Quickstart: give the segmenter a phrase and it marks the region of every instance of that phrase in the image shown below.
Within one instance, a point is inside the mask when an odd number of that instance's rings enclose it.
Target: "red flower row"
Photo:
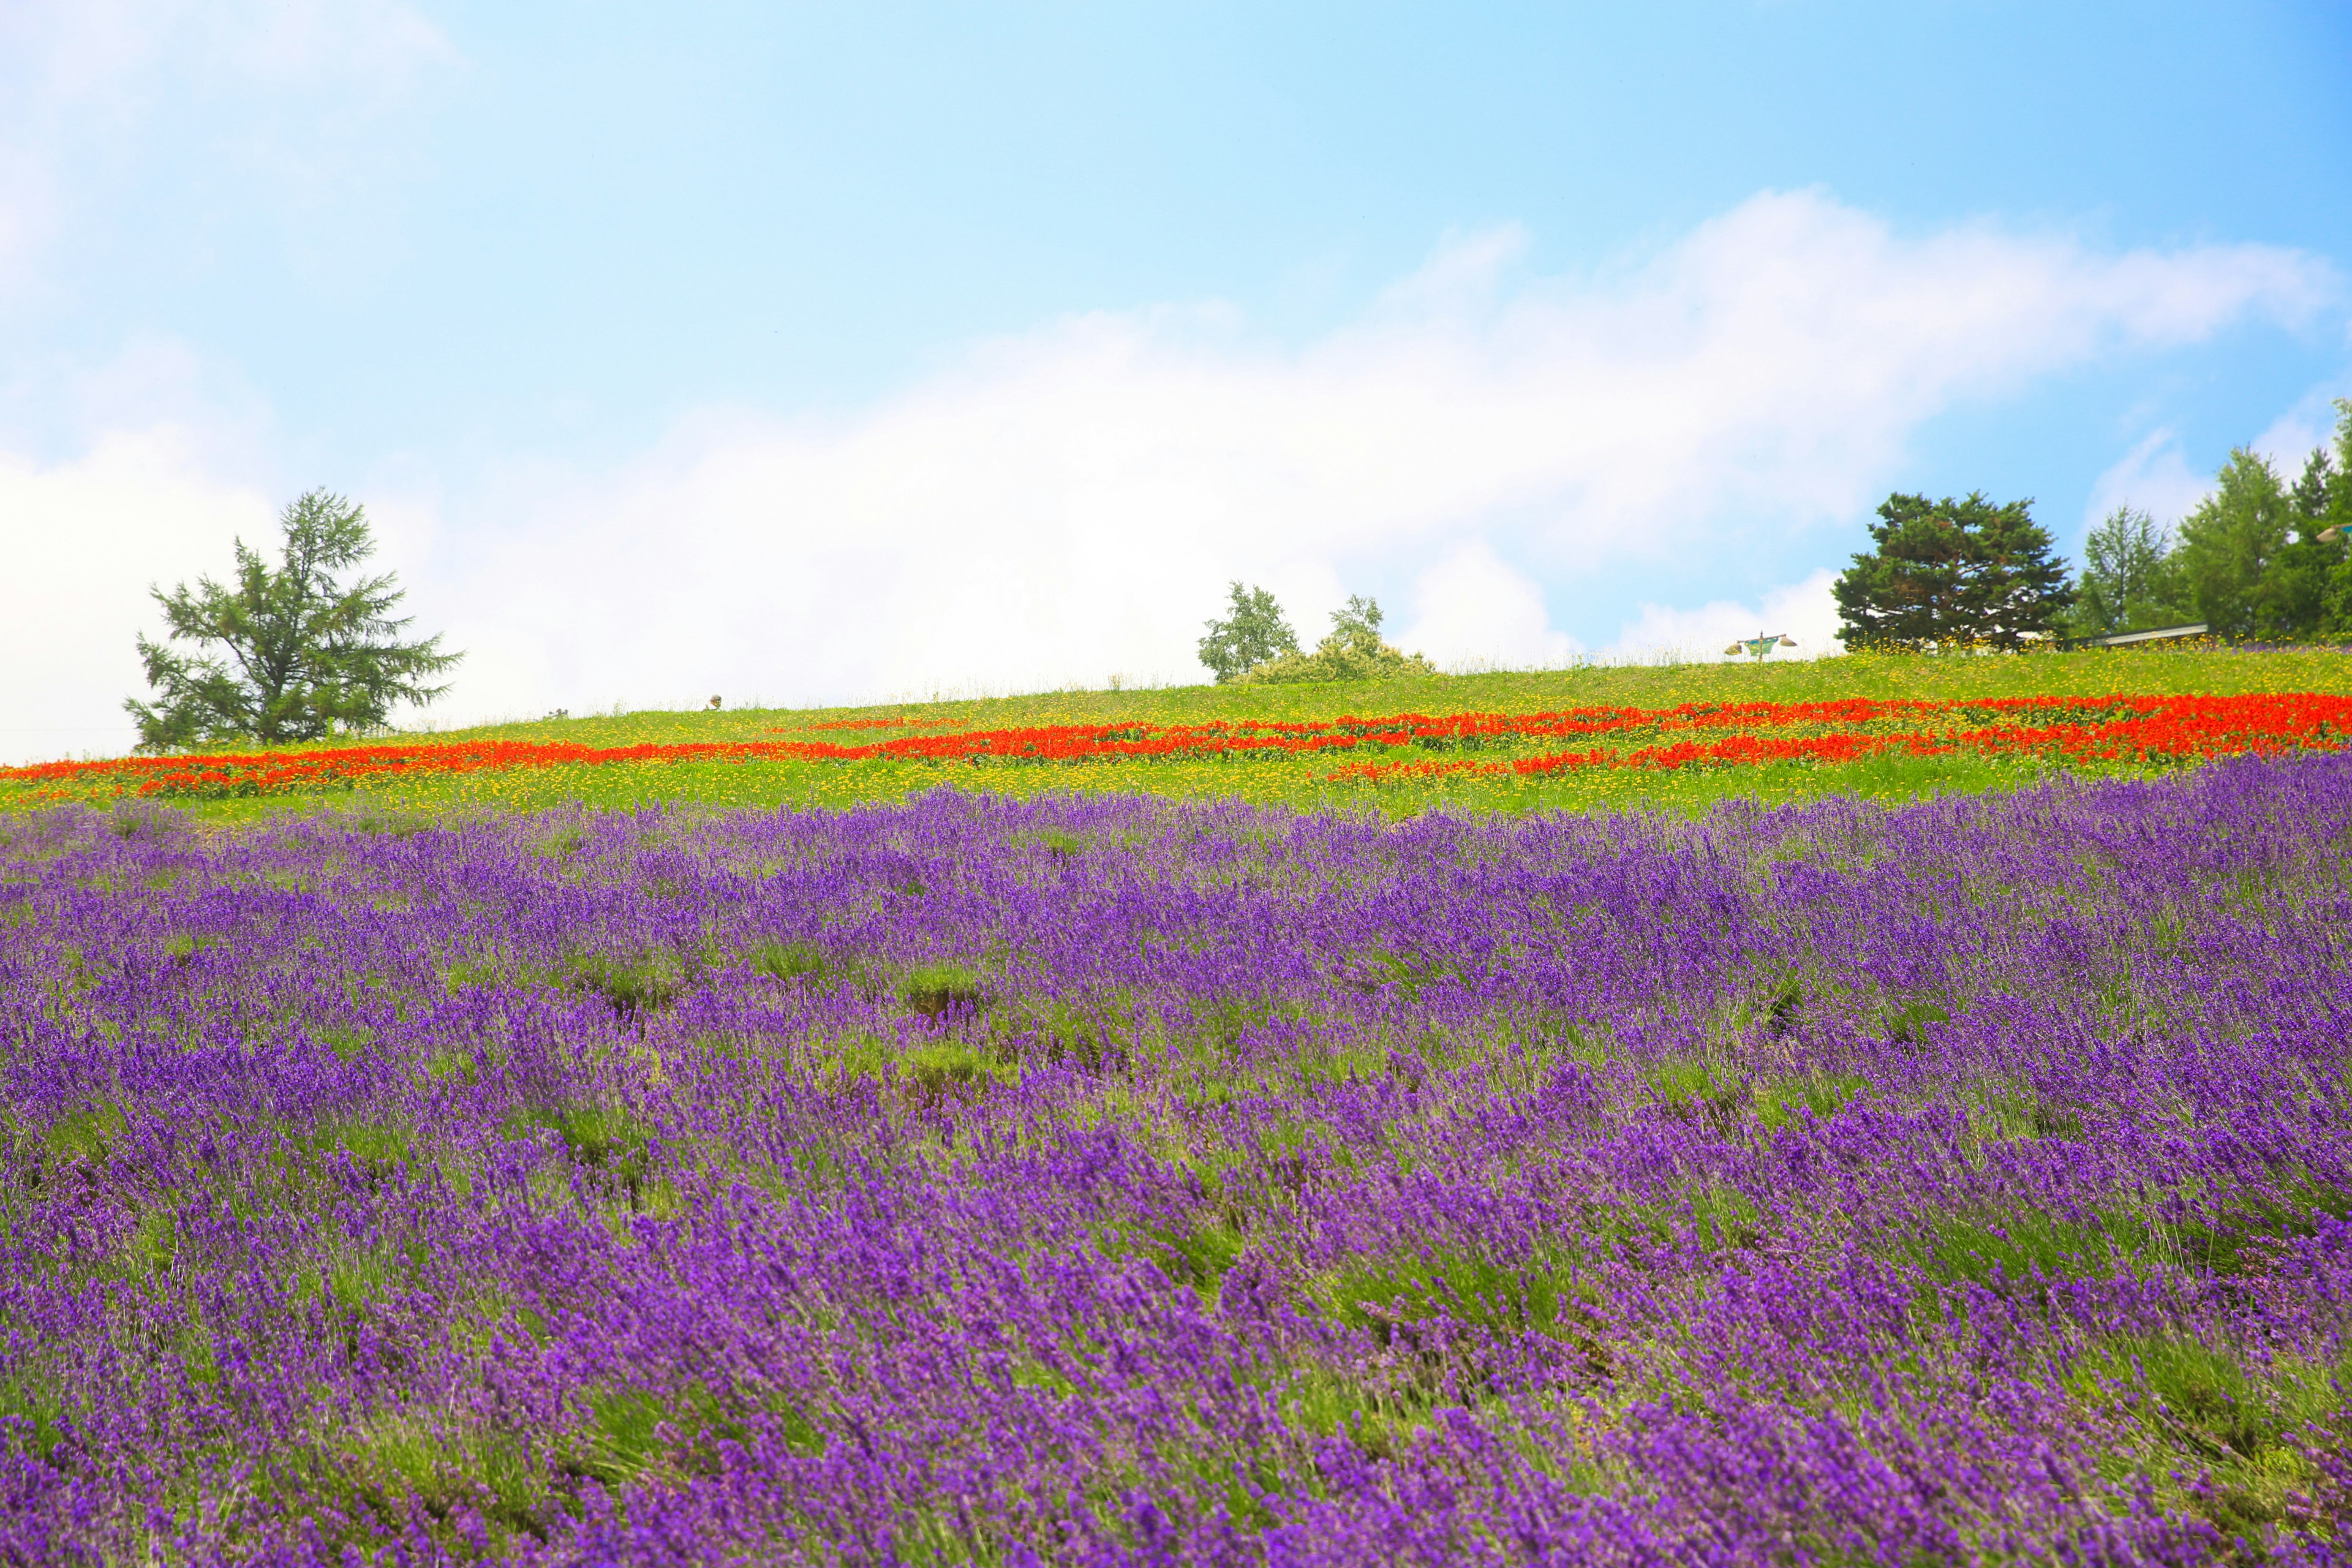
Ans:
[[[2174,758],[2338,746],[2352,733],[2352,699],[2315,694],[2255,694],[2231,697],[2194,696],[2079,700],[2037,699],[1970,703],[1900,705],[1914,712],[1989,710],[2002,717],[2021,716],[2036,705],[2066,703],[2084,711],[2077,718],[2040,724],[2011,722],[1947,731],[1885,731],[1853,729],[1795,737],[1736,735],[1711,742],[1685,741],[1629,751],[1565,752],[1502,763],[1358,763],[1340,768],[1332,777],[1365,781],[1469,772],[1533,775],[1601,766],[1667,769],[1706,764],[1740,765],[1780,762],[1846,763],[1889,752],[1920,754],[2048,754],[2073,761]]]
[[[361,778],[622,763],[898,760],[939,763],[1061,763],[1327,754],[1372,748],[1459,752],[1646,731],[1658,742],[1626,751],[1597,747],[1492,761],[1351,763],[1330,776],[1366,779],[1470,771],[1529,775],[1594,766],[1660,768],[1801,760],[1840,763],[1885,752],[2042,753],[2074,759],[2171,757],[2336,745],[2352,732],[2352,698],[2314,695],[2041,697],[1944,702],[1863,699],[1802,703],[1686,704],[1668,710],[1601,707],[1520,714],[1351,716],[1327,721],[1221,721],[1185,725],[1125,724],[1050,725],[892,737],[862,744],[803,740],[605,746],[511,741],[388,743],[295,752],[182,755],[0,769],[0,784],[113,782],[143,795],[254,795],[349,785]],[[1755,734],[1754,731],[1812,731],[1798,735]]]

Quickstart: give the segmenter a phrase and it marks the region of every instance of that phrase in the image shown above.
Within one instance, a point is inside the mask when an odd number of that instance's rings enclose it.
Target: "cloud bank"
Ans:
[[[450,489],[368,492],[422,616],[470,653],[449,716],[607,706],[688,706],[708,696],[801,702],[1132,679],[1198,680],[1192,646],[1232,577],[1274,587],[1308,637],[1351,586],[1392,583],[1391,628],[1446,664],[1555,664],[1582,650],[1675,645],[1707,653],[1759,627],[1825,642],[1826,574],[1792,585],[1759,583],[1747,603],[1637,607],[1619,628],[1556,626],[1543,585],[1627,563],[1662,571],[1756,537],[1851,523],[1899,473],[1912,434],[1938,413],[2113,353],[2191,344],[2253,317],[2297,321],[2335,300],[2335,277],[2312,257],[2253,245],[2102,254],[2068,238],[1967,226],[1912,237],[1819,194],[1761,194],[1659,252],[1597,277],[1524,278],[1520,236],[1506,228],[1452,242],[1354,323],[1301,345],[1259,342],[1230,309],[1174,307],[1080,316],[977,349],[954,368],[851,416],[823,420],[714,410],[681,422],[655,449],[595,468],[528,461]],[[18,475],[16,489],[62,519],[64,489],[114,482],[97,450],[73,469]],[[181,473],[188,538],[250,501]],[[74,607],[6,606],[40,623],[117,616],[120,594],[94,587]],[[173,568],[126,554],[117,576],[168,576]],[[102,636],[128,647],[133,621],[110,622]]]
[[[1272,585],[1310,634],[1359,574],[1407,563],[1419,577],[1391,624],[1441,661],[1556,662],[1584,646],[1547,617],[1540,583],[1628,559],[1663,564],[1733,543],[1745,529],[1802,529],[1856,517],[1899,467],[1911,433],[1958,400],[1996,397],[2113,349],[2191,343],[2253,313],[2295,319],[2328,299],[2333,279],[2310,258],[2251,245],[2102,256],[2066,240],[1969,226],[1911,239],[1820,195],[1759,195],[1617,276],[1505,285],[1516,236],[1477,235],[1444,249],[1363,320],[1300,348],[1259,345],[1225,311],[1168,310],[1084,316],[981,350],[961,367],[856,417],[834,423],[711,416],[682,426],[658,451],[551,497],[516,491],[440,535],[433,571],[455,599],[474,700],[684,700],[709,689],[793,701],[865,694],[1197,677],[1192,645],[1230,577]],[[1662,610],[1637,614],[1625,636],[1717,637]]]
[[[125,696],[146,691],[132,641],[140,629],[157,635],[162,624],[147,594],[149,583],[228,574],[233,538],[268,538],[274,510],[259,492],[220,482],[206,472],[200,446],[184,430],[163,427],[105,437],[78,461],[45,468],[0,452],[0,544],[5,544],[8,569],[0,574],[0,763],[124,751],[136,736],[121,706]]]

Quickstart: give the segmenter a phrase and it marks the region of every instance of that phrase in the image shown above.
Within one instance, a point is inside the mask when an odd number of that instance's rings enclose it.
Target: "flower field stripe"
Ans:
[[[1670,769],[1793,762],[1843,763],[1885,752],[2042,755],[2066,762],[2168,759],[2338,746],[2352,733],[2352,698],[2313,694],[2002,699],[1963,701],[1853,700],[1795,703],[1686,704],[1665,710],[1604,707],[1516,714],[1349,716],[1328,721],[1220,721],[1195,724],[1066,724],[897,735],[860,742],[801,739],[595,746],[548,742],[403,742],[257,753],[217,753],[52,763],[0,770],[0,784],[110,784],[142,795],[268,795],[349,786],[364,780],[629,763],[890,761],[953,765],[1085,763],[1277,757],[1323,758],[1374,751],[1382,761],[1342,760],[1328,776],[1339,782],[1464,773],[1527,776],[1584,768]],[[1459,766],[1389,759],[1396,752],[1518,751],[1559,740],[1586,744]]]
[[[11,814],[0,836],[0,1563],[1126,1563],[1344,1564],[2339,1562],[2352,1521],[2352,755],[2281,751],[2149,779],[2082,780],[1882,808],[1848,799],[1677,817],[1286,812],[1109,794],[1024,801],[954,788],[846,811],[479,813],[446,823],[311,809],[228,830],[152,804]],[[2301,747],[2336,721],[2326,708],[2103,706],[2084,745]],[[2053,731],[2075,708],[1877,713],[1897,736]],[[1822,737],[1691,721],[1656,743],[1703,748]]]

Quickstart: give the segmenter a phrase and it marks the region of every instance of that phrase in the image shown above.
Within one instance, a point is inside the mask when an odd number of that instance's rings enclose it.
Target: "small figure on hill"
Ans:
[[[297,742],[381,729],[395,701],[428,704],[448,689],[425,682],[457,664],[463,654],[441,651],[439,636],[406,643],[397,638],[411,620],[390,614],[404,596],[391,573],[346,584],[337,576],[372,555],[375,547],[362,508],[321,489],[300,496],[281,513],[282,551],[277,568],[236,540],[235,578],[226,585],[205,577],[170,591],[150,589],[164,615],[167,640],[225,647],[228,658],[191,657],[140,636],[136,644],[156,700],[126,700],[125,708],[139,723],[141,751],[165,751],[228,741]]]

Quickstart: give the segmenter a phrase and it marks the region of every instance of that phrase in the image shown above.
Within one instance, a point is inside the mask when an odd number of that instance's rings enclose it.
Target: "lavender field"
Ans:
[[[1847,801],[1705,816],[1365,817],[1109,797],[1018,801],[949,792],[847,812],[556,814],[446,822],[326,813],[223,830],[158,811],[64,808],[0,818],[0,1561],[14,1563],[1811,1563],[2337,1561],[2352,1540],[2352,759],[2326,755],[1882,809]]]

